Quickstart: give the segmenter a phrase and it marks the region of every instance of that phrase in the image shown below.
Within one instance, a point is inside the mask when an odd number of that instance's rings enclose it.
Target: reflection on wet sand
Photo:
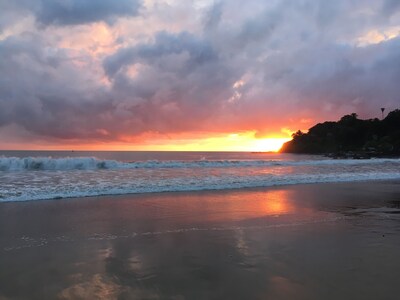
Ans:
[[[59,299],[116,299],[120,293],[120,286],[115,283],[107,278],[99,274],[95,274],[94,276],[87,281],[84,281],[71,286],[63,290],[57,295]]]
[[[271,276],[269,279],[268,286],[270,286],[269,296],[273,299],[307,299],[307,296],[309,296],[305,290],[304,286],[299,282],[294,282],[287,278],[278,275],[276,276]]]
[[[290,192],[285,190],[274,190],[269,192],[267,192],[265,197],[266,199],[264,203],[264,211],[268,214],[282,214],[293,213],[297,209],[298,212],[299,208],[296,208],[293,203],[290,202]]]
[[[114,197],[98,199],[84,199],[55,202],[9,204],[0,206],[0,298],[40,299],[49,298],[72,299],[279,299],[325,299],[350,298],[376,299],[397,291],[396,273],[400,267],[399,251],[400,215],[392,212],[398,209],[388,207],[400,196],[400,185],[375,186],[366,193],[366,185],[329,185],[303,186],[242,191],[169,194],[146,196]],[[382,191],[389,188],[392,192],[382,199]],[[12,234],[5,229],[12,226]]]

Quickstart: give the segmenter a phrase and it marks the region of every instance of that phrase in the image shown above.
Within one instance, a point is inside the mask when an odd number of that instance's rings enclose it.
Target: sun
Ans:
[[[281,148],[284,143],[290,140],[289,138],[266,138],[264,139],[256,139],[255,138],[253,147],[250,147],[256,152],[278,152]]]

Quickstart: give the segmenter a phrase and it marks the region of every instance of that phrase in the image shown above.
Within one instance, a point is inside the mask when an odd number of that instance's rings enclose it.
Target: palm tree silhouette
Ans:
[[[382,120],[384,118],[384,114],[385,108],[381,108],[382,116]]]

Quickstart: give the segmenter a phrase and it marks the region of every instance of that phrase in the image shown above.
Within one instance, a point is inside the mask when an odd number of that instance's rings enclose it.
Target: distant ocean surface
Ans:
[[[367,160],[339,159],[331,159],[320,156],[265,153],[221,152],[114,152],[18,151],[0,151],[0,201],[21,201],[121,194],[190,191],[232,189],[294,184],[333,182],[345,182],[371,180],[400,179],[400,159],[371,159]]]

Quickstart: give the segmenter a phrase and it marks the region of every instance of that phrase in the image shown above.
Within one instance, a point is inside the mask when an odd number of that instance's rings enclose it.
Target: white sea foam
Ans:
[[[122,164],[112,160],[101,160],[91,157],[69,158],[60,158],[36,157],[27,157],[23,158],[13,157],[0,157],[0,171],[18,171],[41,170],[86,170],[107,169],[118,168]]]
[[[369,172],[371,173],[319,174],[305,174],[278,176],[245,176],[241,177],[233,176],[228,176],[217,178],[201,178],[197,179],[191,178],[174,178],[163,180],[147,180],[141,179],[135,182],[128,181],[116,183],[112,181],[100,180],[95,184],[91,180],[78,182],[65,182],[60,185],[51,186],[41,185],[40,187],[26,186],[4,194],[0,196],[0,201],[22,201],[84,197],[97,196],[148,193],[171,192],[196,191],[215,190],[222,190],[248,188],[257,188],[274,186],[304,184],[339,182],[350,182],[374,180],[400,180],[400,173],[396,172],[389,173]]]
[[[292,161],[270,160],[207,160],[185,161],[161,161],[155,160],[131,162],[122,162],[114,160],[101,160],[93,157],[63,158],[35,157],[27,157],[23,158],[13,157],[3,157],[0,157],[0,171],[35,171],[39,170],[56,171],[81,170],[122,169],[136,169],[183,168],[232,168],[247,167],[304,166],[355,165],[367,165],[389,163],[400,165],[400,159],[370,159],[366,160],[352,159],[330,159],[312,160]]]
[[[123,194],[234,189],[329,182],[343,182],[390,179],[400,179],[400,159],[340,160],[315,158],[300,160],[277,160],[171,160],[167,161],[159,160],[128,162],[113,160],[103,160],[92,157],[65,158],[31,157],[20,158],[2,156],[0,160],[0,201],[21,201]]]

